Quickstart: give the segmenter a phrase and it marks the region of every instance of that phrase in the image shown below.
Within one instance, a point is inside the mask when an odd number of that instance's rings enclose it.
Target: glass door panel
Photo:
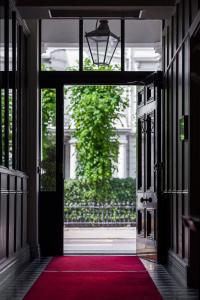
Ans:
[[[42,89],[41,92],[41,154],[40,175],[40,191],[56,191],[56,89],[48,89]]]

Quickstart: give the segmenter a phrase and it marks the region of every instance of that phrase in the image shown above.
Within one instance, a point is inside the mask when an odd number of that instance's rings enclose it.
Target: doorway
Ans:
[[[64,87],[64,206],[64,254],[95,254],[99,253],[108,254],[136,254],[136,248],[136,99],[137,87],[129,85],[125,86],[95,85],[73,85]]]
[[[48,90],[47,95],[47,105],[49,112],[53,109],[55,118],[50,114],[47,118],[47,123],[44,128],[48,137],[47,138],[41,134],[41,147],[46,138],[47,148],[53,143],[49,139],[49,134],[54,132],[53,142],[54,152],[52,158],[54,157],[52,164],[47,164],[49,168],[50,181],[55,187],[45,190],[42,185],[47,173],[45,169],[44,154],[41,150],[40,181],[40,235],[41,247],[45,252],[54,255],[63,254],[63,243],[64,239],[63,224],[67,226],[74,226],[72,223],[82,222],[81,226],[96,225],[100,228],[105,225],[108,233],[108,226],[112,225],[113,221],[119,225],[123,223],[130,226],[136,221],[131,221],[131,216],[129,204],[127,206],[126,199],[122,206],[126,213],[110,213],[110,209],[107,202],[105,207],[100,206],[97,209],[93,202],[88,208],[74,207],[74,200],[71,205],[66,205],[64,200],[66,185],[63,179],[70,179],[70,160],[74,161],[75,155],[70,155],[75,147],[72,137],[67,151],[66,143],[67,145],[64,114],[65,110],[64,100],[66,87],[101,86],[120,86],[127,90],[131,88],[135,89],[135,103],[140,95],[137,91],[138,86],[146,86],[147,82],[144,80],[151,74],[153,70],[158,69],[160,65],[160,56],[149,41],[144,45],[132,44],[134,38],[131,34],[131,30],[126,36],[127,31],[133,26],[133,21],[115,20],[110,20],[109,23],[113,30],[118,30],[122,37],[121,42],[113,58],[113,62],[108,69],[99,69],[91,65],[86,68],[85,63],[89,61],[89,55],[84,38],[82,40],[83,29],[89,27],[93,26],[94,20],[72,20],[63,20],[63,25],[69,26],[72,21],[75,31],[74,42],[73,46],[61,40],[62,36],[57,34],[60,29],[60,21],[42,20],[41,45],[41,64],[40,81],[41,97],[44,89]],[[145,36],[146,28],[151,25],[156,31],[158,37],[161,28],[159,23],[152,22],[148,23],[143,22],[140,27]],[[127,150],[126,157],[123,161],[128,165],[127,161],[130,155]],[[126,171],[127,174],[123,174],[124,180],[127,178],[130,170]],[[123,145],[121,151],[121,155],[126,152]],[[89,214],[93,216],[93,220],[87,220]],[[85,212],[89,209],[89,213],[81,213],[82,208]],[[56,179],[52,183],[54,174],[56,174]],[[55,235],[53,246],[51,242],[54,235]],[[126,24],[126,31],[122,30]],[[41,121],[41,128],[44,126]],[[41,110],[41,120],[43,112]],[[51,120],[54,124],[50,125]],[[144,163],[143,168],[147,167]],[[136,252],[132,249],[131,253]],[[138,125],[135,117],[135,123]],[[67,172],[67,163],[69,169]],[[51,26],[52,30],[48,30]],[[117,66],[113,64],[117,62]],[[154,86],[154,78],[152,82]],[[129,169],[133,166],[133,162]],[[75,171],[75,167],[71,174]]]
[[[64,165],[64,104],[65,86],[95,86],[98,82],[102,83],[97,85],[108,86],[113,85],[127,87],[131,86],[129,83],[133,80],[137,92],[136,93],[137,107],[141,97],[140,89],[141,87],[141,76],[143,75],[143,88],[145,85],[145,91],[144,98],[150,95],[152,100],[157,101],[157,94],[160,98],[160,93],[158,93],[158,88],[160,80],[159,73],[143,72],[144,73],[131,72],[126,75],[120,72],[113,73],[114,80],[108,80],[110,72],[85,72],[84,76],[78,73],[71,73],[72,77],[66,77],[64,73],[63,74],[56,72],[50,72],[46,74],[41,73],[41,84],[43,87],[41,90],[41,94],[47,90],[51,94],[47,98],[49,102],[51,97],[53,97],[53,109],[56,117],[52,119],[55,125],[54,132],[54,136],[52,137],[52,142],[55,148],[53,163],[49,165],[51,174],[53,178],[53,171],[56,175],[56,181],[53,182],[54,188],[46,190],[42,189],[42,185],[40,185],[41,190],[40,193],[40,231],[41,247],[44,253],[53,253],[50,255],[63,255],[64,233],[63,229],[64,219],[64,180],[65,176]],[[46,172],[44,170],[41,159],[41,165],[40,178],[45,177]],[[146,214],[143,220],[142,218],[142,224],[149,224],[149,219]],[[154,173],[155,186],[158,187],[154,167],[156,166],[150,165]],[[149,242],[146,229],[144,231],[144,241]],[[152,153],[155,162],[159,162],[156,156]],[[148,88],[148,86],[152,87],[151,96]],[[152,226],[158,227],[156,223],[151,222]],[[137,213],[137,223],[139,219],[140,221],[138,211]],[[154,236],[155,240],[157,237],[157,231]],[[153,102],[149,100],[150,105],[151,107]],[[146,201],[144,201],[143,206],[146,206]],[[54,88],[52,88],[52,82],[54,82]],[[146,163],[142,165],[146,169]],[[157,216],[157,210],[154,218],[154,220]],[[155,250],[157,246],[154,241]],[[146,109],[145,104],[142,109]],[[51,242],[53,237],[54,243]],[[147,155],[145,151],[143,155]],[[139,248],[137,253],[139,256]],[[156,117],[154,122],[157,122]],[[53,130],[50,130],[52,135]],[[49,141],[48,146],[51,144]],[[49,136],[49,131],[47,135]]]

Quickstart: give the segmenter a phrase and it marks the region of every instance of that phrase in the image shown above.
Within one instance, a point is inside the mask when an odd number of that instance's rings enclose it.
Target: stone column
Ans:
[[[127,176],[127,143],[128,143],[126,135],[122,136],[121,136],[119,141],[120,143],[119,148],[118,165],[118,178],[126,178]]]
[[[75,146],[76,142],[75,138],[71,138],[69,142],[70,146],[70,177],[71,179],[75,179],[76,177],[76,150]]]
[[[129,169],[128,177],[136,178],[136,133],[131,133],[129,136],[129,141],[128,145],[129,151],[129,157],[128,162],[129,166],[128,170]]]
[[[64,176],[65,180],[70,178],[70,147],[68,139],[66,142],[65,140],[64,149]]]

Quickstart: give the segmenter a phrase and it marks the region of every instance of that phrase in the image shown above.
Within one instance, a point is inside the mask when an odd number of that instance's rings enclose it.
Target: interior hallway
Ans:
[[[0,300],[22,299],[32,285],[47,265],[53,256],[63,255],[63,164],[64,120],[63,116],[64,86],[80,84],[85,85],[127,85],[135,83],[142,87],[137,94],[140,109],[139,122],[141,155],[136,159],[140,166],[137,176],[139,180],[137,203],[138,234],[146,241],[156,240],[159,265],[149,264],[146,269],[157,285],[164,299],[197,299],[197,292],[184,287],[200,288],[200,245],[199,241],[200,219],[199,183],[200,157],[199,121],[200,109],[199,93],[200,39],[200,0],[132,0],[104,1],[95,0],[91,7],[89,1],[79,0],[0,0],[0,163]],[[85,25],[91,16],[95,21],[99,18],[117,18],[119,23],[121,42],[119,46],[121,69],[115,72],[106,71],[104,76],[98,71],[85,72],[83,63],[85,43],[84,39]],[[51,72],[43,70],[41,63],[42,37],[41,29],[45,21],[58,22],[56,15],[57,9],[67,19],[75,18],[73,22],[77,23],[75,43],[79,60],[79,68],[76,72],[56,70]],[[53,105],[56,110],[56,155],[53,159],[55,173],[53,178],[54,188],[44,191],[40,185],[42,172],[41,129],[41,94],[44,89],[56,91],[56,100]],[[153,42],[156,51],[160,52],[162,63],[161,77],[152,75],[155,70],[126,68],[126,51],[130,40],[126,33],[127,24],[132,24],[131,33],[134,37],[131,43],[132,48],[139,44],[146,47]],[[69,40],[56,41],[64,35],[58,34],[55,40],[43,40],[60,49]],[[155,31],[147,25],[159,19],[159,39],[153,39]],[[73,27],[68,25],[62,26],[58,25],[59,30],[69,31],[69,38]],[[71,246],[83,247],[81,241],[74,242],[71,238]],[[144,36],[140,32],[140,25],[144,22],[146,28]],[[108,240],[109,250],[116,248]],[[47,33],[51,35],[52,31],[48,28]],[[152,160],[147,154],[151,153]]]
[[[148,261],[142,260],[142,264],[143,263],[148,273],[158,289],[164,300],[198,300],[197,290],[186,288],[174,279],[166,270],[162,265],[158,265],[154,263]],[[45,258],[35,259],[32,263],[27,265],[22,273],[13,282],[8,284],[3,290],[0,290],[0,300],[22,300],[27,293],[47,266],[52,259],[50,256]],[[81,300],[80,298],[76,300]]]

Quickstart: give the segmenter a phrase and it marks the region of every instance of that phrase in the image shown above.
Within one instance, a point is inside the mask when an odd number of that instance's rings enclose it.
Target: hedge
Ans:
[[[111,191],[108,198],[103,200],[105,201],[99,200],[89,199],[86,197],[89,187],[80,180],[72,179],[65,181],[65,194],[64,198],[65,204],[65,222],[69,222],[75,223],[79,222],[84,223],[93,223],[110,222],[131,223],[135,222],[136,216],[135,210],[136,198],[136,189],[135,180],[132,178],[121,179],[115,178],[110,180]]]

